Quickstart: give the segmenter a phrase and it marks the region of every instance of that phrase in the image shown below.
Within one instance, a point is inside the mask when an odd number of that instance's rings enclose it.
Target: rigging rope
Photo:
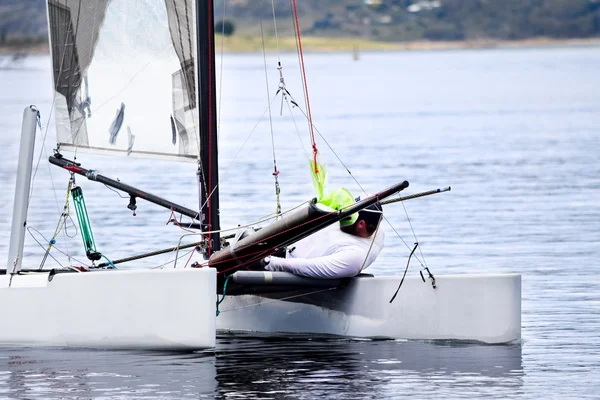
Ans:
[[[366,264],[373,247],[374,244],[381,225],[379,222],[375,231],[371,236],[370,244],[368,250],[366,254],[363,262],[359,271],[359,273],[362,272],[365,267]]]
[[[278,39],[278,32],[277,28],[275,11],[274,0],[271,0],[272,10],[273,20],[274,26],[274,30],[276,41],[276,46],[277,48],[279,65],[281,65],[280,60],[280,51]]]
[[[306,77],[306,72],[304,62],[299,23],[296,2],[296,0],[292,0],[294,18],[295,22],[295,30],[297,38],[298,50],[300,61],[301,69],[301,73],[303,80],[303,84],[308,115],[309,128],[313,153],[313,161],[314,173],[317,174],[319,173],[317,160],[318,150],[316,145],[314,132],[308,91],[308,87]]]
[[[416,234],[409,216],[405,205],[404,202],[401,202],[408,222],[416,242],[418,243],[418,240]],[[421,256],[422,260],[423,258],[422,268],[427,268],[427,264],[426,262],[421,248],[419,248],[419,252]],[[413,251],[414,253],[414,248]]]
[[[79,223],[80,230],[87,257],[92,261],[97,261],[104,257],[113,268],[117,269],[110,259],[96,250],[96,248],[92,230],[83,196],[82,190],[79,186],[75,186],[71,191],[75,208]]]
[[[32,231],[36,233],[46,242],[48,242],[47,238],[40,232],[32,226],[28,226],[27,229],[28,232],[34,241],[43,249],[45,249],[45,245],[40,242],[34,235]],[[74,260],[79,263],[85,267],[90,268],[93,267],[73,257],[69,254],[61,250],[61,249],[54,245],[53,248],[68,258],[69,261]],[[61,264],[52,254],[47,255],[51,258],[59,265],[63,268],[67,268],[75,270],[81,273],[81,270],[77,268],[70,265],[66,267]]]
[[[171,213],[165,225],[169,225],[169,222],[174,222],[181,230],[192,233],[193,234],[201,234],[204,232],[198,232],[186,228],[181,225],[179,220],[177,220],[176,216],[173,209],[171,209]],[[214,233],[216,232],[212,232],[210,233]]]
[[[227,1],[223,0],[223,5],[222,3],[223,11],[221,28],[221,36],[220,63],[219,70],[220,68],[219,83],[219,96],[218,117],[217,126],[220,130],[221,122],[222,106],[223,92],[222,88],[223,84],[223,76],[224,48],[225,26],[227,6]]]
[[[283,113],[283,105],[284,99],[287,101],[286,93],[288,93],[282,71],[283,67],[281,62],[280,49],[278,39],[278,31],[277,27],[275,11],[274,0],[271,1],[272,7],[272,11],[274,30],[276,41],[277,53],[278,57],[277,70],[279,71],[280,79],[278,87],[277,94],[281,91],[282,93],[282,98],[280,110],[280,117]]]
[[[227,285],[229,280],[231,277],[231,275],[229,275],[225,280],[223,287],[223,294],[221,299],[217,301],[216,306],[216,316],[219,316],[220,313],[219,306],[222,303],[226,296]]]
[[[53,107],[52,105],[46,125],[46,129],[42,128],[41,119],[41,115],[38,109],[37,114],[37,124],[39,128],[42,139],[41,149],[36,164],[31,181],[29,200],[29,204],[31,204],[31,200],[33,196],[36,179],[37,174],[43,153],[47,156],[47,152],[45,147],[46,139],[48,135],[48,131],[47,127],[49,126]],[[48,171],[50,176],[50,180],[52,184],[53,192],[57,209],[60,213],[60,208],[59,203],[54,184],[54,180],[52,175],[52,171],[50,165],[48,165]],[[54,104],[54,100],[56,96],[55,92],[52,104]]]
[[[80,227],[80,230],[84,246],[88,257],[93,253],[97,253],[93,236],[91,229],[83,195],[82,191],[80,187],[76,187],[72,189],[72,193],[75,207]]]
[[[56,243],[56,237],[64,227],[65,229],[67,219],[70,219],[70,214],[69,199],[73,185],[74,185],[75,181],[73,174],[71,174],[71,178],[69,179],[69,183],[67,189],[65,203],[63,207],[63,211],[56,226],[55,231],[52,237],[48,242],[48,245],[39,267],[39,270],[42,270],[45,263],[53,245]]]
[[[390,304],[393,302],[397,295],[403,283],[407,273],[409,266],[411,258],[413,255],[418,246],[418,242],[416,242],[415,244],[414,242],[414,247],[411,252],[408,258],[407,264],[402,278],[396,291],[392,297],[389,302]],[[421,277],[423,277],[422,273],[421,272]]]
[[[290,102],[285,94],[284,94],[283,98],[284,96],[290,114],[296,131],[296,133],[300,141],[301,147],[304,151],[308,159],[308,154],[304,146],[304,143],[301,136],[295,119],[292,111],[292,107],[290,106]],[[293,101],[294,106],[296,106],[297,108],[297,104]]]
[[[68,241],[65,241],[66,253],[55,247],[56,239],[61,230],[69,238],[74,238],[77,232],[73,235],[69,235],[67,231],[69,227],[66,221],[71,220],[71,225],[77,229],[70,215],[69,202],[70,189],[74,183],[74,178],[72,175],[68,188],[65,203],[54,233],[51,239],[47,242],[49,246],[39,245],[46,250],[38,269],[42,269],[49,256],[57,262],[62,268],[63,266],[49,253],[53,247],[63,254],[67,256],[70,265],[72,257],[69,253],[69,246]],[[35,189],[36,177],[40,165],[42,154],[47,156],[46,145],[46,140],[48,136],[48,130],[56,98],[56,91],[53,96],[53,99],[45,128],[42,125],[41,114],[38,110],[36,118],[40,133],[42,137],[41,148],[33,173],[31,180],[31,187],[28,201],[30,205]],[[48,163],[48,171],[52,188],[52,193],[55,199],[57,211],[60,212],[60,207],[58,198],[56,193],[56,189],[50,165]],[[61,58],[61,67],[63,60]]]
[[[262,121],[263,118],[269,109],[270,105],[275,101],[276,97],[275,95],[268,106],[264,111],[243,143],[228,166],[220,170],[222,177],[224,172],[230,171],[235,162],[249,140],[254,133],[256,129]],[[202,209],[207,203],[213,194],[215,190],[219,187],[218,181],[215,187],[207,197],[207,198],[201,206]],[[206,232],[206,234],[213,232],[219,232],[215,230],[216,231]],[[236,173],[239,171],[235,171]]]
[[[311,124],[317,133],[327,146],[328,149],[333,153],[336,158],[344,168],[361,190],[364,194],[368,194],[361,184],[358,181],[347,166],[335,151],[333,148],[316,126]],[[399,239],[403,242],[407,249],[411,249],[411,248],[402,236],[398,232],[387,218],[383,214],[383,218],[386,222],[391,228]],[[421,260],[417,255],[415,257],[423,269],[426,268],[425,260],[421,261]],[[305,118],[309,119],[309,115],[300,107],[295,103],[298,108]],[[411,229],[415,238],[415,242],[419,242],[418,241],[411,224]],[[424,256],[421,249],[419,249],[422,259]],[[406,208],[404,208],[405,213],[408,219],[408,214]]]
[[[150,268],[153,269],[161,269],[166,265],[172,263],[176,261],[176,259],[174,259],[173,260],[169,260],[157,266]],[[186,256],[194,251],[194,248],[187,253],[183,254],[177,258],[177,259],[182,258]]]
[[[232,267],[217,272],[217,274],[222,274],[231,270],[237,269],[245,265],[248,265],[265,257],[273,254],[277,246],[267,248],[263,246],[258,251],[250,253],[245,253],[244,257],[249,258],[244,262],[238,262],[238,264]],[[349,204],[338,209],[334,209],[330,212],[315,218],[311,221],[307,221],[300,224],[295,227],[290,227],[267,237],[263,237],[261,241],[266,242],[270,239],[280,235],[282,235],[294,229],[326,217],[330,215],[344,210],[353,204]],[[253,244],[247,244],[235,249],[236,252],[248,248]],[[228,262],[231,260],[226,260],[214,262],[209,265],[215,266],[222,262]],[[210,261],[207,261],[203,266],[208,266]]]
[[[280,172],[277,167],[273,126],[272,119],[271,106],[269,102],[268,107],[269,118],[271,139],[273,160],[273,175],[275,182],[276,208],[276,216],[281,215],[280,188],[278,177]],[[263,53],[264,66],[265,76],[267,95],[267,101],[269,101],[269,94],[270,94],[268,82],[266,55],[264,41],[264,37],[262,20],[260,25],[261,29],[261,34]]]
[[[190,255],[184,266],[185,269],[188,265],[191,259],[195,252],[195,248],[196,250],[195,246],[190,252]]]
[[[30,235],[37,244],[43,249],[45,249],[45,245],[38,241],[32,233],[32,230],[38,233],[45,241],[45,237],[36,229],[28,225],[27,230]],[[48,256],[51,258],[59,265],[63,268],[66,268],[52,255],[48,251],[44,257],[44,263]],[[40,269],[41,271],[41,267],[44,265],[40,265]],[[48,242],[47,239],[46,242]]]

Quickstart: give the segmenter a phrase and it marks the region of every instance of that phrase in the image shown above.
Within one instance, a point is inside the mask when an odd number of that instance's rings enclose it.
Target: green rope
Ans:
[[[232,275],[228,275],[224,283],[223,290],[223,295],[221,299],[217,301],[216,306],[216,316],[219,316],[220,313],[219,306],[222,303],[226,296],[226,291],[228,282]]]
[[[118,269],[117,268],[112,261],[102,254],[100,254],[103,258],[107,260],[108,264],[114,269]]]
[[[71,190],[74,206],[75,209],[86,254],[90,260],[95,261],[105,258],[112,268],[116,268],[112,261],[102,254],[97,252],[94,238],[82,191],[81,187],[76,187]]]
[[[95,242],[93,236],[85,203],[82,191],[80,187],[76,187],[72,189],[73,200],[80,228],[80,230],[86,252],[96,252]]]

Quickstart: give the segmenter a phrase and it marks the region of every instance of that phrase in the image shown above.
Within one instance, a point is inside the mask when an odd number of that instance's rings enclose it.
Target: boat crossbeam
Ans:
[[[123,183],[104,176],[93,170],[81,167],[80,163],[66,159],[58,153],[49,157],[49,162],[73,173],[84,176],[90,180],[99,182],[113,188],[129,194],[133,199],[140,198],[173,211],[189,217],[195,220],[199,220],[199,213],[195,211],[173,202]]]

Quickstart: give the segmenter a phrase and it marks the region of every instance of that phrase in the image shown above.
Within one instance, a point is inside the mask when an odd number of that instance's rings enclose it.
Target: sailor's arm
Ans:
[[[364,262],[365,256],[364,252],[357,248],[347,247],[330,255],[307,259],[303,258],[290,258],[270,257],[269,263],[264,268],[271,271],[284,271],[307,277],[325,279],[332,279],[350,277],[357,275],[359,273]]]

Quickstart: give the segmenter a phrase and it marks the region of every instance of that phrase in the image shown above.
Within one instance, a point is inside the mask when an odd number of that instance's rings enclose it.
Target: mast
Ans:
[[[25,232],[27,224],[27,216],[31,183],[32,165],[34,153],[36,128],[38,109],[34,106],[30,106],[25,108],[23,115],[22,129],[17,174],[13,211],[7,268],[7,275],[17,274],[21,269]]]
[[[197,77],[198,81],[200,147],[199,162],[198,166],[199,198],[201,214],[202,231],[216,231],[220,229],[219,212],[218,167],[217,124],[215,74],[214,27],[214,13],[213,0],[196,0]],[[220,249],[220,237],[219,233],[208,234],[207,247],[207,256]]]

